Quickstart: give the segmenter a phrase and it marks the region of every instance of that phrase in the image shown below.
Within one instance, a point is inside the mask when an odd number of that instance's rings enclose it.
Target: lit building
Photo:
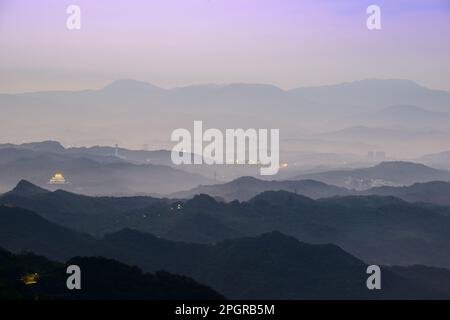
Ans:
[[[66,184],[66,180],[62,174],[63,173],[58,172],[57,171],[49,181],[49,184]]]
[[[39,279],[39,274],[37,273],[28,273],[30,274],[25,274],[21,279],[24,284],[26,285],[30,285],[37,284]]]

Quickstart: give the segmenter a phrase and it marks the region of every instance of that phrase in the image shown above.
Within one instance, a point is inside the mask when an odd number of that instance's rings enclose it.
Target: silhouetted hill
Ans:
[[[389,187],[387,186],[372,188],[363,192],[365,194],[371,194],[387,196],[393,196],[411,202],[422,202],[450,206],[450,182],[438,181],[431,181],[433,182],[420,183],[416,183],[410,186],[402,187]]]
[[[299,176],[298,179],[311,179],[334,185],[351,189],[362,190],[385,185],[390,186],[404,186],[419,182],[426,182],[438,180],[446,181],[450,180],[450,172],[436,169],[428,167],[422,164],[399,161],[383,162],[373,167],[350,170],[340,170],[309,174]]]
[[[265,191],[271,191],[284,190],[304,195],[314,199],[342,195],[347,195],[351,193],[348,190],[329,185],[316,181],[311,180],[289,181],[269,181],[261,180],[251,177],[241,177],[228,183],[212,185],[202,186],[186,191],[171,194],[170,197],[175,198],[190,198],[197,194],[207,194],[211,196],[221,198],[227,201],[237,200],[242,201],[246,201],[252,198],[258,194]]]
[[[401,265],[418,263],[427,265],[450,266],[450,261],[445,253],[450,247],[450,237],[447,231],[450,226],[450,218],[430,209],[408,203],[394,197],[372,196],[367,197],[359,196],[329,198],[315,201],[306,197],[284,191],[267,191],[246,202],[240,203],[234,201],[228,204],[214,202],[213,198],[203,202],[203,206],[190,206],[191,201],[196,202],[198,197],[177,206],[153,213],[146,218],[152,221],[151,227],[144,229],[145,218],[138,228],[174,240],[211,242],[243,235],[256,235],[273,230],[278,230],[309,243],[334,243],[365,261]],[[223,232],[216,234],[210,228],[187,222],[196,220],[200,213],[203,220],[214,221],[214,225],[220,226],[217,230],[230,229],[236,234],[229,233],[228,237],[223,237]],[[183,232],[170,233],[174,228]],[[137,212],[151,212],[151,210],[141,211]]]
[[[42,152],[51,152],[55,153],[62,152],[66,149],[59,143],[60,142],[48,140],[46,141],[38,142],[24,143],[20,145],[21,148]]]
[[[228,203],[220,202],[207,195],[199,195],[189,200],[162,200],[145,197],[117,198],[79,196],[62,191],[57,191],[29,196],[20,196],[16,194],[6,194],[0,198],[0,203],[8,206],[25,207],[54,222],[79,231],[87,231],[93,235],[100,235],[128,228],[150,233],[172,240],[202,243],[209,243],[246,236],[254,236],[275,230],[294,236],[298,239],[310,243],[335,243],[350,253],[368,262],[399,265],[420,264],[446,267],[450,266],[450,258],[446,253],[450,248],[450,216],[442,206],[410,203],[391,196],[363,196],[359,195],[327,198],[316,200],[297,194],[284,191],[266,191],[245,202],[232,201]]]
[[[25,254],[15,255],[0,249],[0,299],[40,299],[118,299],[122,300],[129,299],[148,300],[199,299],[223,299],[221,295],[209,288],[199,284],[187,277],[175,275],[166,272],[144,273],[136,267],[131,267],[117,261],[103,258],[88,258],[78,257],[70,259],[66,264],[54,262],[33,254]],[[67,290],[66,283],[67,276],[66,271],[67,265],[78,265],[82,271],[81,284],[83,290]],[[37,273],[39,277],[36,284],[26,285],[20,280],[24,275]]]
[[[147,271],[166,270],[173,273],[185,275],[214,288],[229,298],[279,299],[344,298],[438,298],[447,297],[445,292],[432,290],[436,277],[432,276],[432,283],[428,284],[425,276],[422,280],[427,285],[420,285],[383,270],[384,287],[381,293],[370,292],[365,288],[366,264],[334,245],[309,245],[277,232],[254,237],[238,238],[211,244],[191,244],[166,240],[133,230],[125,230],[97,239],[53,224],[24,209],[0,207],[0,245],[15,252],[30,251],[64,262],[72,255],[95,257],[99,256],[116,259],[132,265],[137,265]],[[86,277],[96,284],[87,291],[85,287],[80,297],[92,299],[99,298],[106,292],[111,292],[107,298],[138,298],[137,293],[127,289],[129,284],[138,279],[139,271],[117,264],[112,264],[102,259],[89,258],[75,263],[82,266],[85,277],[87,268],[91,273]],[[299,229],[288,210],[272,211],[278,207],[277,203],[287,195],[292,197],[288,207],[293,209],[306,204],[314,208],[314,201],[298,195],[282,192],[274,196],[269,193],[261,199],[255,199],[255,207],[266,208],[267,212],[277,212],[275,219],[290,223],[294,229]],[[374,235],[367,231],[361,221],[356,221],[354,228],[373,240]],[[203,196],[195,199],[197,205],[218,205],[210,202],[214,199]],[[394,242],[379,252],[380,256],[393,254],[390,246],[400,245]],[[370,241],[368,249],[376,251],[377,241]],[[377,206],[367,200],[368,206],[376,210]],[[406,246],[394,249],[406,251],[412,249]],[[262,214],[266,220],[269,216],[255,211],[249,214]],[[363,215],[362,220],[370,219],[367,215]],[[442,229],[448,230],[448,226],[442,224]],[[442,281],[448,281],[444,272]],[[342,205],[349,206],[345,198]],[[121,273],[126,280],[121,281]]]
[[[5,143],[0,143],[0,149],[16,150],[18,151],[23,150],[42,152],[59,153],[65,151],[65,148],[59,142],[50,140],[45,140],[45,141],[26,143],[19,144]]]
[[[236,200],[243,201],[247,201],[259,194],[266,191],[287,191],[302,195],[314,199],[333,197],[338,196],[361,195],[372,195],[393,196],[409,202],[422,202],[439,205],[450,205],[450,183],[443,181],[434,181],[422,183],[416,183],[412,185],[395,187],[387,186],[375,187],[365,190],[357,191],[339,187],[312,180],[303,180],[269,181],[261,180],[251,177],[242,177],[225,184],[221,184],[201,186],[193,189],[172,194],[168,197],[187,199],[199,194],[207,194],[219,200],[231,201]]]
[[[86,232],[96,235],[121,229],[126,220],[126,213],[132,210],[143,208],[159,202],[165,202],[165,200],[148,197],[91,197],[59,190],[53,192],[43,189],[24,180],[22,180],[13,190],[0,196],[0,204],[11,205],[31,210],[37,213],[48,220],[71,228],[79,231]]]
[[[50,222],[30,211],[23,209],[0,206],[0,246],[6,249],[14,252],[31,251],[37,254],[46,256],[48,258],[60,261],[66,260],[74,256],[94,256],[98,255],[112,257],[116,255],[116,250],[103,245],[94,238],[86,234],[78,233],[69,229]]]
[[[102,91],[117,95],[130,94],[143,93],[152,94],[156,94],[165,92],[166,90],[148,83],[141,81],[134,80],[130,79],[123,79],[117,80],[112,82],[104,87]]]
[[[228,297],[234,299],[385,299],[443,298],[449,295],[441,291],[436,295],[432,283],[428,289],[426,280],[422,281],[423,286],[403,278],[387,269],[382,268],[383,290],[378,292],[370,291],[366,288],[366,264],[333,245],[309,245],[277,232],[268,233],[257,237],[229,240],[211,245],[198,245],[172,242],[159,239],[149,235],[130,230],[126,230],[105,237],[105,241],[117,247],[128,250],[134,257],[147,257],[139,262],[150,270],[161,268],[190,276],[217,289]],[[450,272],[442,275],[446,282],[450,279]],[[134,258],[129,262],[138,263],[138,258]]]
[[[14,195],[26,197],[31,197],[49,193],[50,191],[47,190],[39,187],[25,180],[21,180],[16,186],[16,187],[7,194],[12,195]]]
[[[408,280],[424,286],[434,291],[440,292],[446,295],[450,295],[450,270],[441,268],[435,268],[418,265],[405,267],[395,266],[389,268],[391,271]]]

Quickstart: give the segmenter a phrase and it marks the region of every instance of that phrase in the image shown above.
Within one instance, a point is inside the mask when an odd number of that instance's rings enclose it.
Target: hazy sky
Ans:
[[[118,0],[0,0],[0,92],[13,92],[64,89],[99,88],[116,79],[129,78],[147,81],[156,85],[167,87],[204,83],[250,82],[275,84],[283,88],[327,84],[366,78],[405,78],[433,88],[450,90],[450,0],[394,0],[390,1],[340,0],[162,0],[158,1]],[[382,12],[382,31],[369,31],[366,27],[366,7],[371,4],[380,5]],[[81,6],[81,30],[69,31],[66,27],[66,9],[71,3]]]

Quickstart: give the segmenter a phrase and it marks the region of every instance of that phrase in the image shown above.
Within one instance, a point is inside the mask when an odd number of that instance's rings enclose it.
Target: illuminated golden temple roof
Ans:
[[[66,181],[62,173],[58,172],[56,172],[50,180],[49,183],[52,184],[65,184],[66,182]]]

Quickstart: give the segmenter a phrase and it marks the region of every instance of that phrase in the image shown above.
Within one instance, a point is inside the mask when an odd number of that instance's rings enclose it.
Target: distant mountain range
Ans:
[[[246,179],[221,186],[221,191],[204,186],[218,182],[213,177],[228,179],[238,176],[258,175],[258,168],[250,165],[223,166],[219,165],[211,166],[206,165],[194,166],[185,165],[179,166],[173,165],[170,159],[170,151],[164,150],[150,151],[108,147],[95,147],[65,148],[57,142],[50,141],[17,145],[11,144],[0,144],[0,192],[11,190],[22,178],[50,190],[61,189],[87,195],[169,195],[175,197],[189,197],[189,192],[182,191],[194,188],[190,194],[205,193],[220,196],[227,200],[233,199],[246,200],[260,192],[268,190],[285,190],[300,193],[313,198],[347,194],[345,190],[339,190],[330,186],[318,185],[317,181],[349,189],[362,190],[382,186],[406,186],[414,183],[440,180],[445,181],[450,180],[450,172],[431,168],[419,163],[397,161],[385,162],[373,167],[318,172],[318,168],[312,173],[303,173],[299,175],[295,168],[284,171],[274,178],[288,180],[316,180],[302,183],[268,181],[257,185]],[[49,180],[57,172],[62,172],[68,183],[61,185],[50,185]],[[245,184],[245,189],[238,187]]]
[[[378,80],[380,79],[367,79],[358,81],[326,86],[300,88],[292,90],[293,93],[311,101],[321,101],[322,103],[337,104],[344,106],[361,106],[374,109],[394,105],[427,105],[431,110],[440,111],[449,111],[445,104],[450,97],[450,93],[446,91],[432,90],[419,85],[412,81],[396,79]]]
[[[249,200],[261,192],[282,190],[291,192],[315,199],[339,196],[358,195],[372,195],[393,196],[409,202],[420,202],[441,205],[450,205],[450,181],[437,181],[441,180],[449,180],[449,172],[430,168],[420,164],[401,162],[385,162],[373,167],[351,170],[342,170],[310,174],[306,176],[341,185],[340,187],[315,180],[285,180],[275,181],[262,180],[251,177],[242,177],[227,183],[210,185],[204,185],[185,191],[177,192],[167,196],[171,198],[181,198],[188,199],[200,194],[207,194],[213,197],[227,201],[237,200],[242,201]],[[428,182],[410,183],[414,181],[424,181]]]
[[[445,208],[431,204],[414,204],[389,196],[344,196],[315,200],[296,194],[283,191],[266,191],[245,202],[233,201],[229,203],[219,202],[207,195],[199,195],[189,200],[156,199],[148,197],[114,198],[92,198],[59,191],[53,192],[46,192],[22,181],[13,191],[0,197],[0,203],[12,209],[21,207],[33,211],[51,221],[72,229],[98,235],[115,232],[125,228],[131,228],[172,240],[201,243],[209,243],[246,236],[255,236],[276,230],[295,237],[308,243],[333,243],[367,262],[395,265],[423,264],[433,266],[450,267],[449,257],[446,253],[450,248],[450,216]],[[17,238],[18,244],[24,236],[12,226],[8,227],[7,221],[17,221],[18,226],[23,221],[37,219],[34,215],[29,218],[19,218],[16,214],[3,223],[7,239]],[[63,232],[62,238],[71,236],[70,232]],[[85,247],[90,247],[90,242],[85,240]],[[424,187],[421,192],[427,195]],[[43,242],[36,240],[36,245]],[[49,230],[45,235],[53,233]],[[406,198],[409,192],[404,192]],[[79,254],[74,247],[74,253]]]
[[[214,197],[228,201],[236,200],[243,201],[249,200],[258,194],[265,191],[271,191],[284,190],[300,194],[313,199],[347,195],[352,194],[349,190],[330,185],[320,182],[312,180],[272,181],[262,180],[252,177],[241,177],[228,183],[211,185],[203,185],[188,191],[179,192],[169,195],[170,198],[191,198],[196,195],[201,194],[207,194]]]
[[[34,143],[22,145],[0,145],[0,193],[11,189],[20,179],[26,179],[38,185],[53,189],[60,188],[83,194],[98,195],[127,195],[161,193],[168,193],[185,189],[214,181],[194,173],[190,173],[168,165],[156,164],[149,161],[134,162],[130,160],[126,160],[116,156],[114,148],[78,148],[66,149],[56,142],[49,141],[41,143]],[[166,164],[171,164],[168,152],[130,152],[135,158],[143,158],[147,155],[151,160],[153,155],[161,161],[155,160],[156,163],[162,163],[162,157],[166,157]],[[62,172],[67,183],[63,185],[49,185],[49,181],[56,172]]]
[[[80,193],[94,195],[128,195],[162,193],[168,193],[165,189],[173,189],[170,192],[183,190],[182,185],[196,186],[203,183],[231,179],[246,175],[259,175],[259,167],[252,165],[174,165],[171,159],[171,150],[133,150],[117,147],[103,146],[81,147],[65,147],[55,141],[43,141],[20,144],[0,144],[0,166],[4,165],[5,170],[16,162],[31,161],[37,158],[42,162],[46,162],[44,166],[53,168],[52,174],[48,171],[40,172],[34,172],[32,166],[27,176],[15,167],[0,182],[0,192],[10,190],[19,180],[23,178],[50,189],[55,189],[47,184],[49,177],[39,177],[44,174],[51,175],[57,170],[64,172],[62,168],[78,173],[77,168],[71,168],[80,162],[81,170],[84,162],[88,166],[95,162],[101,169],[97,174],[99,179],[104,179],[104,172],[110,171],[108,179],[115,178],[114,183],[106,185],[94,179],[87,179],[82,175],[76,175],[75,180],[71,179],[71,184],[57,187]],[[150,175],[159,173],[168,177],[159,179],[157,191],[155,189],[155,178]],[[200,158],[198,155],[190,154],[191,159]],[[138,172],[143,172],[136,179]],[[97,178],[95,173],[90,178]],[[121,166],[126,168],[117,168]]]
[[[54,91],[18,94],[0,94],[2,138],[6,141],[17,141],[44,140],[53,138],[72,143],[87,145],[118,143],[132,145],[153,144],[161,140],[167,145],[173,129],[190,127],[193,120],[202,119],[208,127],[221,128],[269,128],[276,124],[286,138],[303,138],[305,132],[319,133],[329,131],[330,127],[335,129],[357,127],[363,125],[370,127],[366,120],[375,119],[374,113],[380,112],[380,120],[374,127],[383,127],[389,124],[382,121],[394,113],[397,119],[405,112],[403,124],[413,132],[417,131],[422,139],[430,139],[429,135],[419,129],[435,123],[442,123],[449,112],[450,92],[429,89],[407,80],[389,80],[368,79],[341,84],[318,87],[309,87],[290,90],[283,90],[272,85],[256,84],[201,85],[170,89],[163,89],[140,81],[128,80],[116,81],[99,90],[67,91]],[[327,152],[337,152],[329,145]],[[440,138],[445,141],[449,132]],[[339,145],[342,154],[345,146]],[[384,136],[378,136],[377,141],[382,140]],[[426,122],[417,122],[418,117]],[[391,142],[384,140],[387,147]],[[425,117],[420,112],[424,112],[429,115]],[[358,151],[369,146],[361,146]],[[397,120],[393,125],[399,125]]]
[[[48,140],[50,141],[33,142],[31,143],[14,144],[8,143],[4,144],[0,144],[0,150],[4,149],[2,156],[5,157],[10,153],[10,157],[14,158],[21,154],[27,155],[30,150],[38,153],[42,153],[62,155],[72,158],[79,158],[81,157],[102,162],[110,162],[115,163],[130,162],[136,164],[152,164],[167,165],[171,164],[171,152],[167,150],[156,150],[152,151],[146,150],[132,150],[118,147],[104,146],[80,147],[64,147],[60,142]]]
[[[301,175],[296,177],[296,179],[310,179],[315,180],[345,188],[359,190],[364,190],[380,186],[407,186],[418,182],[443,181],[450,181],[450,172],[429,167],[422,164],[399,161],[393,161],[391,162],[383,162],[373,167],[349,170],[337,170],[325,172]]]
[[[418,202],[446,206],[450,206],[450,182],[438,181],[431,181],[433,182],[421,183],[417,183],[410,186],[402,187],[393,187],[385,186],[372,188],[361,192],[359,194],[389,196],[393,196],[409,202]]]
[[[0,298],[53,299],[307,299],[450,299],[450,170],[450,146],[450,92],[429,89],[407,80],[367,79],[335,85],[284,90],[268,84],[199,85],[166,90],[141,81],[118,80],[98,90],[40,92],[17,94],[0,94],[0,124],[2,141],[44,141],[18,144],[0,143],[0,249],[0,291]],[[192,121],[200,119],[210,128],[278,128],[281,133],[281,161],[283,168],[278,176],[257,180],[257,165],[174,166],[170,158],[170,133],[177,128],[191,129]],[[86,285],[81,293],[69,293],[64,289],[65,267],[69,262],[81,265]],[[368,291],[366,285],[368,263],[382,267],[382,291]],[[386,159],[412,159],[416,162],[388,161],[377,163],[367,152],[385,151]],[[39,283],[30,287],[19,281],[24,274],[34,272],[41,274]],[[103,145],[129,145],[145,145],[141,151]],[[57,172],[66,178],[59,185],[48,182]],[[88,145],[93,147],[65,147],[51,138],[75,145]],[[112,288],[107,282],[116,279]]]

